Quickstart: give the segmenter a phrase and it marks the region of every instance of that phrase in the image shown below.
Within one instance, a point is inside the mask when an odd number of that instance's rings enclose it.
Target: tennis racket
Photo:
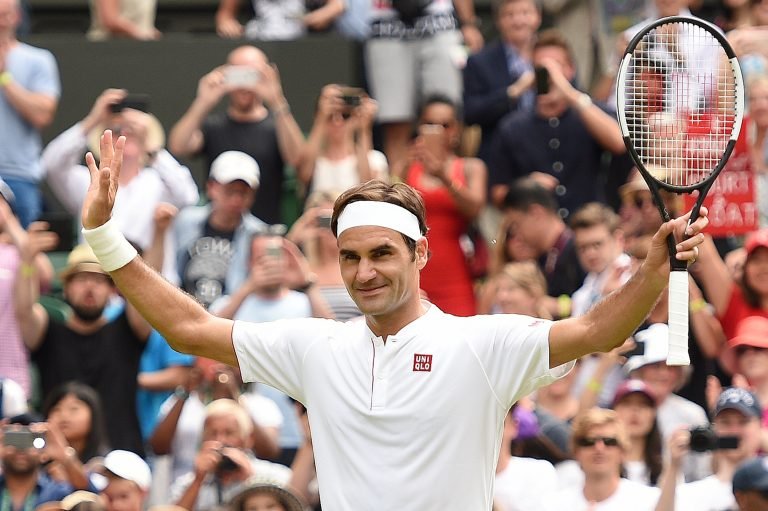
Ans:
[[[619,69],[617,88],[617,115],[626,147],[649,187],[664,222],[671,219],[660,192],[664,190],[678,194],[698,192],[698,196],[691,213],[690,223],[696,220],[703,200],[731,154],[739,134],[744,110],[743,80],[736,56],[726,39],[716,27],[700,19],[676,16],[657,20],[644,27],[629,43]],[[669,338],[668,365],[686,365],[690,363],[688,352],[688,275],[686,262],[677,260],[674,235],[668,238],[671,268],[669,284]]]

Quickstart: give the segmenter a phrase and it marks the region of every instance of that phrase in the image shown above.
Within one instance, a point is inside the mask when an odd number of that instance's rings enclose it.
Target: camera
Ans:
[[[316,218],[316,226],[320,228],[324,228],[329,229],[331,226],[331,216],[329,215],[318,215]]]
[[[739,437],[733,436],[719,436],[715,433],[710,425],[704,426],[697,426],[690,429],[690,449],[694,452],[704,452],[723,449],[737,449],[739,445]]]
[[[121,101],[110,105],[110,111],[113,113],[117,113],[121,112],[125,109],[131,109],[140,111],[145,113],[149,112],[149,94],[128,94]]]
[[[28,426],[20,426],[22,427],[5,428],[3,432],[3,445],[13,447],[19,450],[25,450],[33,448],[38,449],[44,448],[46,444],[46,436],[44,432],[32,432]]]
[[[538,66],[534,68],[536,93],[538,95],[548,94],[549,90],[549,73],[547,68]]]
[[[236,463],[229,457],[223,454],[222,453],[221,459],[217,466],[216,471],[220,473],[224,473],[231,472],[235,471],[239,469],[239,465]]]

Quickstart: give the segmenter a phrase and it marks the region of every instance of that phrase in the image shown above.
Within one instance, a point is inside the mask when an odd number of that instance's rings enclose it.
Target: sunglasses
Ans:
[[[580,447],[591,447],[596,446],[597,442],[601,442],[607,447],[615,447],[619,445],[619,440],[615,437],[603,437],[600,436],[596,437],[586,437],[580,438],[576,440],[576,445]]]

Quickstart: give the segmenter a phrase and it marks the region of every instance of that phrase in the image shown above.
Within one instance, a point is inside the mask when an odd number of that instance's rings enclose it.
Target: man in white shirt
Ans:
[[[365,321],[345,323],[313,318],[254,324],[214,317],[147,267],[109,220],[112,193],[119,175],[123,138],[113,145],[111,132],[104,132],[100,168],[88,157],[93,179],[83,217],[85,235],[124,294],[165,335],[175,349],[239,366],[245,381],[257,380],[278,388],[304,404],[308,411],[323,508],[338,510],[377,509],[461,511],[491,509],[494,472],[504,417],[514,401],[567,372],[571,361],[595,350],[606,351],[620,345],[645,317],[668,283],[667,235],[685,230],[686,216],[660,227],[644,264],[628,283],[584,316],[555,322],[515,315],[455,317],[420,299],[419,273],[429,259],[424,203],[410,186],[371,181],[347,190],[335,203],[331,225],[339,243],[341,275],[351,296],[365,316]],[[678,244],[677,259],[694,260],[708,220],[705,214],[686,229],[691,237]]]
[[[584,484],[562,489],[548,496],[544,496],[544,509],[555,511],[565,510],[574,511],[631,511],[653,510],[658,500],[659,490],[621,477],[621,472],[624,455],[629,447],[629,437],[614,411],[598,408],[593,408],[576,418],[573,427],[572,446],[574,457],[584,473]]]

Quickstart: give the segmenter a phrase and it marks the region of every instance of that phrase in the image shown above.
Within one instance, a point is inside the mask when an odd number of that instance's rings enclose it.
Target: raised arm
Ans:
[[[700,256],[697,263],[692,270],[703,289],[705,295],[714,308],[717,315],[722,317],[725,313],[730,299],[731,291],[734,285],[734,281],[725,263],[720,256],[714,243],[710,236],[706,236],[706,238],[700,249]]]
[[[98,168],[91,153],[86,154],[86,163],[90,172],[91,182],[83,206],[82,219],[85,237],[123,295],[154,328],[158,330],[176,351],[214,359],[230,365],[238,365],[232,342],[232,321],[218,318],[206,312],[204,308],[191,297],[172,285],[144,263],[113,224],[109,222],[117,190],[125,138],[121,136],[114,145],[111,132],[107,130],[102,137],[100,147],[102,157]]]
[[[195,99],[182,117],[172,128],[169,135],[168,147],[173,154],[180,157],[189,156],[196,153],[203,147],[204,139],[201,128],[206,117],[228,91],[223,72],[223,67],[219,67],[202,77],[199,82]]]
[[[666,237],[674,232],[681,238],[690,214],[686,215],[663,224],[655,234],[647,257],[639,269],[626,284],[599,302],[583,316],[557,321],[552,327],[549,340],[550,352],[550,366],[554,367],[593,352],[606,352],[620,345],[630,336],[646,317],[668,283],[669,267],[669,256]],[[691,237],[677,244],[677,259],[690,262],[696,259],[698,248],[705,238],[701,232],[708,223],[706,207],[701,207],[701,216],[686,231]]]

